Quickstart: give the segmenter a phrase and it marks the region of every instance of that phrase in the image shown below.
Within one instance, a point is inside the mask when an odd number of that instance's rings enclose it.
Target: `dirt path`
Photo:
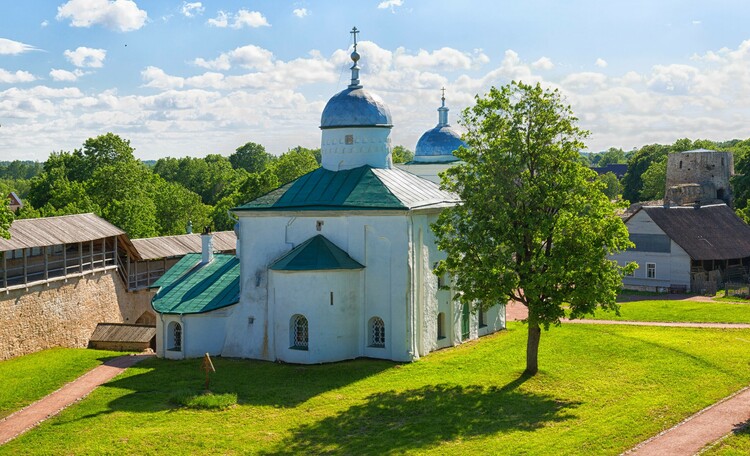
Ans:
[[[0,421],[0,445],[4,444],[36,426],[45,420],[57,414],[69,405],[82,399],[97,387],[113,378],[129,367],[147,358],[155,355],[135,355],[121,356],[108,361],[52,393],[22,409],[8,416]]]
[[[671,456],[694,455],[707,445],[715,442],[722,437],[746,425],[750,418],[750,386],[699,412],[673,427],[638,445],[624,454],[631,456]]]

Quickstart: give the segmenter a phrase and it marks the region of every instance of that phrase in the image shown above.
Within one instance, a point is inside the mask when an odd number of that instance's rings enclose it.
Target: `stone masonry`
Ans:
[[[0,294],[0,360],[22,355],[57,346],[70,347],[86,347],[97,322],[107,322],[120,323],[125,321],[123,315],[129,315],[132,311],[120,307],[128,305],[123,302],[118,303],[117,288],[122,288],[122,283],[115,270],[103,273],[96,273],[77,278],[31,287],[27,290],[22,289]]]
[[[731,205],[730,179],[734,172],[733,154],[729,152],[722,152],[700,149],[698,150],[669,154],[667,159],[666,188],[665,201],[671,204],[683,205],[699,203],[703,204],[712,203],[719,200]]]

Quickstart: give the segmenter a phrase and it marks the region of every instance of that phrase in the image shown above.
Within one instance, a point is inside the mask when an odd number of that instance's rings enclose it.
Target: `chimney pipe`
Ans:
[[[205,226],[201,235],[202,245],[202,264],[207,264],[213,260],[213,235],[209,226]]]

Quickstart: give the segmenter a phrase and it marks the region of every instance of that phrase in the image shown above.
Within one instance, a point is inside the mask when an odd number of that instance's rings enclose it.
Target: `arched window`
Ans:
[[[443,339],[446,337],[445,334],[445,316],[444,312],[440,312],[438,315],[437,320],[437,338],[439,339]]]
[[[168,350],[178,351],[182,351],[182,328],[180,324],[176,322],[171,322],[169,325],[168,335],[169,334],[168,346]]]
[[[291,318],[290,325],[290,348],[301,350],[308,350],[308,320],[302,315],[295,315]]]
[[[378,317],[374,317],[370,319],[369,330],[370,328],[370,347],[378,347],[382,348],[385,347],[385,327],[384,323],[382,319]]]

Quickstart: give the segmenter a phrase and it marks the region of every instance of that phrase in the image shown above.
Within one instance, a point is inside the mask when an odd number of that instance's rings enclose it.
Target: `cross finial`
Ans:
[[[442,96],[442,100],[446,99],[445,98],[445,89],[446,91],[445,87],[443,87],[441,88]]]
[[[357,35],[359,32],[359,30],[355,26],[350,32],[353,36],[353,43],[354,49],[356,52],[357,42]]]

